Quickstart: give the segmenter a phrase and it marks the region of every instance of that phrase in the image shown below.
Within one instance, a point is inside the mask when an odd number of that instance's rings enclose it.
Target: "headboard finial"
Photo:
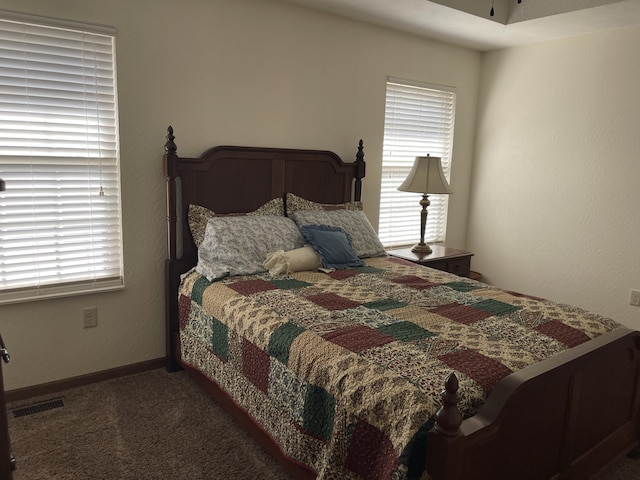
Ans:
[[[364,140],[360,139],[357,150],[356,156],[354,176],[355,180],[354,185],[354,199],[360,201],[362,193],[362,179],[365,175],[365,166],[363,146],[363,141]]]
[[[360,139],[359,142],[356,157],[356,163],[359,164],[364,162],[363,139]]]
[[[173,129],[171,125],[170,125],[167,130],[167,137],[166,135],[167,141],[164,147],[166,155],[167,154],[176,154],[177,150],[177,146],[174,142],[175,137],[173,134]]]

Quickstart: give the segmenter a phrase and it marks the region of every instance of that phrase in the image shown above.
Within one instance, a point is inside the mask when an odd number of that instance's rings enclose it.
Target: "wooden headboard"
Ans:
[[[174,362],[172,338],[178,329],[177,297],[180,275],[195,266],[197,262],[197,250],[188,227],[187,218],[188,206],[192,204],[204,206],[219,214],[249,212],[274,198],[284,198],[286,193],[291,193],[312,201],[323,203],[338,203],[361,200],[362,180],[365,175],[365,165],[362,139],[358,144],[354,162],[346,163],[332,151],[232,146],[220,146],[208,149],[197,158],[178,157],[173,128],[169,125],[164,150],[163,162],[166,181],[168,249],[166,265],[166,303],[168,351],[168,362]]]

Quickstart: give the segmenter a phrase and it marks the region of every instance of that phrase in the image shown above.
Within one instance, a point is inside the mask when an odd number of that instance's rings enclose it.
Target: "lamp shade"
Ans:
[[[441,159],[438,157],[431,157],[428,155],[425,157],[416,157],[415,161],[408,176],[405,180],[398,188],[399,191],[415,192],[425,194],[449,194],[453,193],[446,179],[442,168]]]

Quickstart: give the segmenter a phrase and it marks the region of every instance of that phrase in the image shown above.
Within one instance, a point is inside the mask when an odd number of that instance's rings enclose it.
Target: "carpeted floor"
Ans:
[[[277,463],[215,404],[200,387],[183,372],[170,374],[162,369],[64,391],[55,395],[9,404],[9,426],[14,456],[17,463],[14,480],[154,480],[245,479],[290,480]],[[12,409],[47,399],[63,397],[65,406],[13,419]]]
[[[9,404],[9,428],[17,464],[14,480],[184,480],[246,479],[251,480],[291,480],[275,461],[266,453],[183,372],[169,374],[161,369],[64,391],[54,395]],[[598,480],[640,479],[640,460],[623,458]],[[64,406],[14,418],[12,410],[61,397]]]

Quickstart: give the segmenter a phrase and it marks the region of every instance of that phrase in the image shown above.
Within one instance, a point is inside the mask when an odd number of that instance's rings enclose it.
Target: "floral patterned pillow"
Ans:
[[[327,211],[323,210],[319,211],[307,210],[309,211],[299,211],[290,215],[299,227],[306,225],[327,225],[341,228],[348,233],[351,238],[354,251],[359,258],[386,256],[386,252],[377,235],[363,211],[359,210],[337,210]]]
[[[330,204],[314,202],[295,195],[291,193],[287,193],[285,197],[285,207],[286,215],[289,216],[294,213],[300,211],[322,211],[345,210],[363,210],[362,202],[358,201],[354,202],[349,202],[337,204]]]
[[[195,244],[199,247],[204,239],[207,223],[210,218],[224,216],[250,216],[261,215],[284,216],[284,202],[282,198],[274,198],[257,209],[248,213],[217,214],[205,207],[191,204],[188,210],[188,221],[191,233]]]
[[[295,223],[292,219],[281,216],[248,216],[215,216],[208,221],[203,242],[198,250],[198,263],[196,267],[196,271],[211,281],[227,276],[256,274],[266,271],[263,263],[269,253],[279,250],[286,251],[304,247],[304,240]]]

